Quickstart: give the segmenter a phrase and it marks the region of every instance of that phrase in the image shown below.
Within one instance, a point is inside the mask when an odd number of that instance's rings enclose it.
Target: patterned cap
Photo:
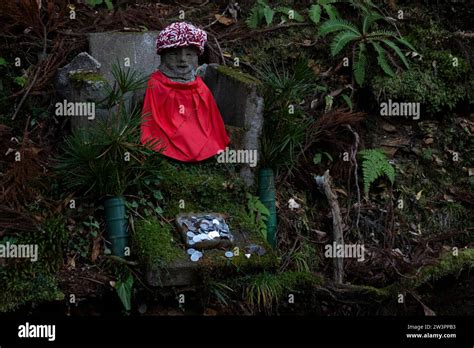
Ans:
[[[163,50],[169,48],[175,48],[189,46],[194,46],[198,48],[201,55],[204,51],[204,46],[207,40],[207,36],[206,32],[192,25],[185,22],[174,22],[160,32],[157,38],[156,46],[158,55]]]

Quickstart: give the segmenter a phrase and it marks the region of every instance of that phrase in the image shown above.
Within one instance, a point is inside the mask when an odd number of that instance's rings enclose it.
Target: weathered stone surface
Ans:
[[[122,32],[111,32],[93,33],[89,34],[89,46],[91,55],[97,59],[101,64],[100,71],[109,83],[113,83],[112,66],[114,63],[118,63],[127,70],[129,68],[125,66],[125,59],[129,58],[130,68],[144,75],[149,75],[156,70],[160,64],[160,58],[156,53],[156,39],[158,32],[151,31],[147,32],[134,33]]]
[[[86,52],[81,52],[68,64],[58,70],[54,80],[55,88],[60,99],[65,99],[72,102],[75,97],[80,98],[73,89],[78,85],[73,83],[73,77],[76,76],[88,74],[98,74],[101,64],[94,58]],[[73,101],[81,101],[79,98]]]
[[[243,139],[238,139],[239,144],[235,144],[231,135],[231,143],[235,149],[256,150],[259,154],[260,146],[260,137],[263,125],[263,98],[258,95],[258,89],[259,81],[253,77],[249,75],[227,67],[210,64],[205,68],[204,72],[200,72],[203,76],[204,81],[213,94],[224,121],[226,125],[237,127],[244,129]],[[249,187],[255,184],[256,168],[245,164],[240,171],[240,176]]]
[[[55,87],[59,102],[67,101],[68,102],[88,102],[95,103],[95,118],[90,121],[87,117],[79,116],[71,116],[71,125],[72,129],[88,126],[92,124],[99,119],[106,116],[105,110],[100,110],[100,104],[106,95],[106,82],[99,72],[101,65],[97,60],[86,52],[80,52],[69,64],[58,70],[55,80]]]
[[[249,249],[251,243],[250,232],[239,230],[234,230],[230,227],[234,237],[234,247],[239,248],[239,255],[229,259],[224,256],[225,249],[217,249],[203,250],[203,257],[197,262],[192,262],[187,254],[168,265],[164,270],[158,270],[146,269],[146,278],[149,285],[154,286],[172,287],[173,286],[187,286],[197,284],[201,279],[201,271],[207,272],[211,269],[214,275],[225,274],[230,277],[238,271],[251,273],[265,270],[272,269],[277,265],[278,261],[274,253],[269,248],[264,255],[260,256],[256,253],[252,253],[250,257],[244,256]],[[234,250],[232,247],[226,250]]]

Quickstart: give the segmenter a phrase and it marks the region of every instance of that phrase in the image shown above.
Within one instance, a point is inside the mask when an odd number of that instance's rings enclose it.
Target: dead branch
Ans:
[[[329,204],[331,208],[333,221],[333,241],[339,246],[343,246],[344,242],[342,228],[342,220],[339,206],[337,196],[334,192],[332,188],[332,180],[327,169],[323,176],[316,176],[315,178],[316,182],[320,188],[325,194],[328,200]],[[343,282],[344,273],[343,258],[339,258],[335,257],[333,263],[334,268],[333,271],[334,282],[337,284],[342,284]]]

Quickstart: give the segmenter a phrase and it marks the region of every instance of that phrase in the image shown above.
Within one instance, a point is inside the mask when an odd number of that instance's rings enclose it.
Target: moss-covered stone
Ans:
[[[218,72],[222,74],[226,75],[239,81],[245,84],[253,84],[260,85],[261,83],[258,79],[246,73],[241,72],[240,70],[225,66],[221,65],[219,65],[217,69]]]
[[[133,249],[135,254],[142,263],[155,270],[167,265],[181,257],[185,257],[185,253],[183,249],[178,247],[173,239],[172,228],[170,224],[163,223],[155,219],[149,219],[138,222],[135,227],[135,231],[132,236],[134,248]]]
[[[95,72],[78,72],[74,73],[71,73],[69,77],[74,84],[77,85],[81,85],[85,83],[105,83],[106,81],[104,77],[100,74]]]
[[[406,288],[417,288],[426,283],[429,282],[438,280],[443,277],[454,274],[458,274],[467,269],[474,268],[474,249],[471,248],[459,250],[457,257],[453,252],[446,253],[440,258],[437,264],[423,267],[419,271],[414,278],[407,279],[401,282],[401,285]]]

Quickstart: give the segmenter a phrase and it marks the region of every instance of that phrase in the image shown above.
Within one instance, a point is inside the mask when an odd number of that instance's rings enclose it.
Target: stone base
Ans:
[[[211,274],[217,278],[219,274],[230,276],[239,272],[259,272],[268,269],[275,268],[277,264],[277,259],[273,252],[268,245],[262,245],[266,251],[265,255],[250,254],[250,258],[245,255],[248,251],[248,245],[253,244],[249,239],[248,234],[242,231],[232,231],[235,239],[235,243],[234,252],[238,247],[238,255],[231,258],[226,258],[224,254],[226,250],[215,249],[203,251],[203,256],[198,262],[192,262],[183,248],[183,255],[163,269],[159,270],[154,270],[148,269],[146,272],[146,278],[149,285],[158,287],[187,286],[197,284],[201,281],[201,272]]]

